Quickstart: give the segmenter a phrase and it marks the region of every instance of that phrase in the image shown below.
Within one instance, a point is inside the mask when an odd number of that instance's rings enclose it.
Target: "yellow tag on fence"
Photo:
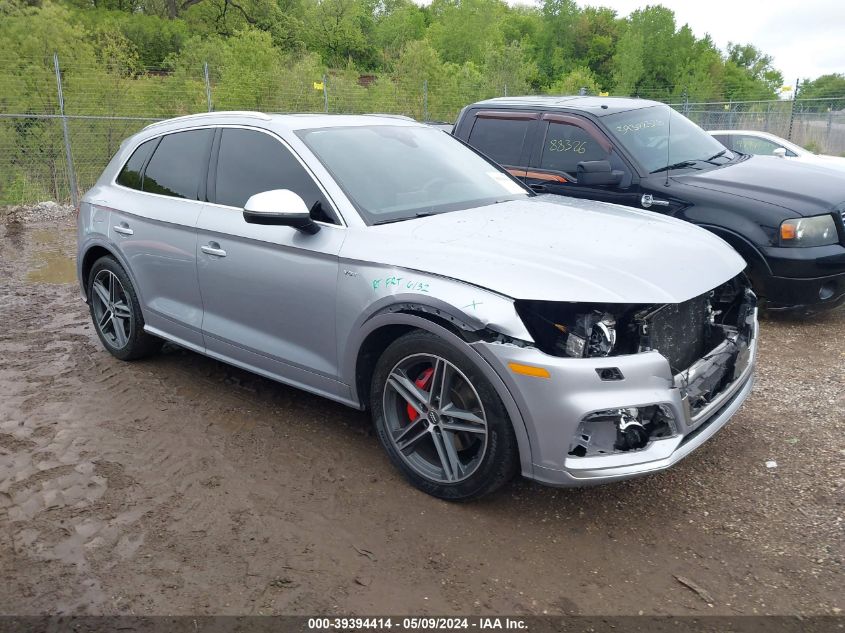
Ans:
[[[315,81],[313,84],[313,88],[316,90],[323,90],[324,88],[324,84],[322,81],[318,82]]]

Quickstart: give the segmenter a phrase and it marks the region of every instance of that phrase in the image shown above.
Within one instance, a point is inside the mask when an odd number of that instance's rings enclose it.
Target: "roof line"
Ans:
[[[142,129],[148,129],[179,121],[187,121],[199,119],[227,117],[244,117],[260,119],[265,121],[269,121],[273,120],[270,116],[264,113],[253,111],[223,111],[219,112],[207,112],[191,114],[168,119],[152,123]]]

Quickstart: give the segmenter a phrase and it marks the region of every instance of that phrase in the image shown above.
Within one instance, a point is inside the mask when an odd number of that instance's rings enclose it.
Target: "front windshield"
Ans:
[[[370,224],[390,222],[488,204],[531,195],[528,191],[494,166],[458,141],[441,131],[429,127],[400,125],[364,125],[300,130],[297,134],[319,159]]]
[[[713,161],[723,156],[730,160],[734,155],[715,139],[684,116],[664,104],[609,115],[603,119],[618,142],[650,173],[664,170],[668,167],[676,168],[689,167],[704,168],[708,161]]]

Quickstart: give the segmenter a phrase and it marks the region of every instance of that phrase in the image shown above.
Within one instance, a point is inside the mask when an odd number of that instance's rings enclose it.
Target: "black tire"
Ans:
[[[459,501],[476,499],[494,491],[512,479],[518,470],[518,446],[511,422],[504,406],[496,391],[474,362],[462,351],[434,334],[421,330],[415,330],[402,336],[389,345],[377,362],[371,384],[370,398],[372,419],[379,439],[392,462],[411,484],[430,495],[447,500]],[[414,470],[402,457],[390,437],[384,409],[386,384],[392,370],[401,362],[409,357],[426,354],[438,356],[455,366],[471,384],[480,398],[486,420],[487,438],[485,448],[472,474],[462,481],[446,483],[429,478]]]
[[[112,256],[103,256],[94,263],[88,275],[87,292],[89,308],[95,331],[106,350],[118,359],[127,361],[139,359],[158,352],[163,344],[163,340],[144,332],[144,321],[138,298],[131,281],[122,266]],[[125,342],[121,345],[116,336],[110,336],[98,323],[98,312],[103,305],[97,305],[94,284],[98,278],[107,278],[110,272],[120,283],[120,296],[128,310],[128,324],[124,330]],[[114,332],[114,324],[110,328]]]

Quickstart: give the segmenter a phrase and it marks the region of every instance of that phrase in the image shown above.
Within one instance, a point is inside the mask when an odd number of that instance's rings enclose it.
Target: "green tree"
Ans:
[[[615,94],[627,96],[632,96],[638,94],[638,89],[645,73],[645,41],[641,31],[628,27],[621,37],[613,61],[613,89]]]
[[[835,110],[845,109],[845,74],[827,74],[821,76],[816,79],[811,81],[805,79],[801,84],[799,90],[799,97],[802,99],[819,99],[823,100],[817,104],[817,109],[822,109],[831,108]]]
[[[325,63],[334,67],[342,67],[351,61],[361,68],[373,68],[378,57],[376,49],[371,42],[374,25],[372,15],[367,5],[361,0],[318,0],[306,8],[304,23],[306,31],[305,38],[308,49],[320,53]]]
[[[742,44],[729,43],[725,65],[725,96],[734,99],[771,99],[776,97],[784,80],[782,74],[772,67],[772,57],[767,55],[751,44]]]
[[[503,47],[497,47],[489,46],[485,54],[481,71],[491,91],[496,95],[511,94],[521,94],[529,91],[532,81],[536,80],[537,72],[536,64],[530,60],[527,53],[520,42],[513,42]]]
[[[374,46],[380,50],[382,63],[390,68],[396,60],[404,47],[409,42],[423,38],[427,27],[424,11],[410,0],[390,0],[376,7],[374,20],[373,37]]]
[[[598,94],[601,90],[598,80],[590,69],[586,67],[577,67],[553,83],[549,89],[550,94],[557,95],[576,95],[580,94],[582,90],[587,94]]]
[[[689,102],[716,100],[721,100],[723,96],[724,74],[724,64],[721,54],[708,35],[701,39],[696,39],[688,25],[684,25],[679,31],[676,37],[676,53],[678,57],[678,72],[671,98],[676,102],[682,101],[685,96]]]
[[[575,0],[544,0],[542,8],[542,29],[539,35],[537,46],[537,62],[541,73],[546,83],[551,83],[563,73],[573,63],[575,46],[575,31],[580,12]]]
[[[501,17],[508,10],[506,4],[500,0],[433,0],[430,9],[432,21],[427,33],[427,37],[442,60],[459,64],[470,61],[480,66],[483,62],[485,52],[489,46],[498,47],[503,46],[503,36],[499,25]]]
[[[589,68],[600,83],[608,86],[612,83],[613,69],[613,59],[619,38],[619,22],[616,17],[615,11],[605,8],[586,7],[577,17],[574,26],[574,43],[573,50],[574,62],[577,66]]]

